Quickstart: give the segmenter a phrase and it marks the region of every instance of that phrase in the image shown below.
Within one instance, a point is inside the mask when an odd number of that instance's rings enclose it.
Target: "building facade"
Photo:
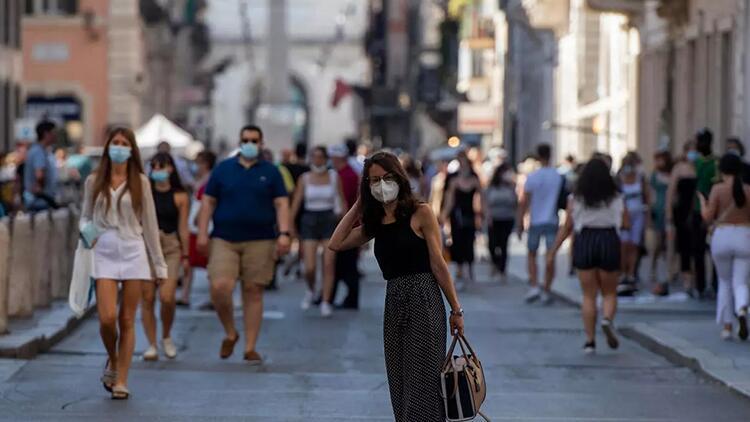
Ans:
[[[665,148],[679,154],[685,142],[693,139],[697,131],[708,127],[714,134],[714,151],[723,151],[727,137],[740,136],[747,140],[750,135],[750,101],[745,101],[750,95],[748,64],[747,38],[750,33],[748,24],[750,2],[730,0],[588,0],[588,5],[598,10],[615,13],[627,19],[626,24],[638,34],[637,73],[635,85],[630,89],[637,96],[636,129],[635,145],[628,145],[638,150],[648,162],[655,151]]]
[[[214,76],[211,97],[215,147],[235,148],[240,128],[249,122],[264,122],[270,117],[288,122],[292,132],[282,136],[269,134],[266,141],[270,149],[277,151],[301,142],[310,146],[341,143],[346,137],[357,137],[362,132],[359,123],[362,118],[361,103],[357,95],[352,92],[334,104],[333,97],[339,82],[350,87],[366,84],[369,77],[364,45],[367,4],[365,0],[341,0],[322,2],[311,0],[287,0],[287,35],[274,35],[277,39],[269,41],[269,35],[280,28],[269,28],[269,0],[248,0],[243,2],[209,2],[207,12],[207,21],[211,28],[211,53],[202,66],[210,68],[219,63],[227,63],[226,69]],[[272,46],[280,41],[288,46],[286,58],[274,57],[281,49]],[[287,88],[286,97],[280,91],[279,82]],[[275,116],[268,116],[270,110],[278,110]],[[276,79],[271,87],[269,78]],[[277,80],[285,75],[285,81]]]
[[[137,0],[58,0],[54,1],[26,0],[23,19],[24,117],[37,119],[45,117],[58,121],[66,130],[68,141],[75,144],[98,145],[103,144],[105,131],[112,125],[139,126],[143,120],[140,105],[144,94],[142,84],[144,62],[142,28]]]
[[[21,47],[21,2],[17,0],[11,0],[0,3],[0,151],[9,151],[14,143],[14,126],[16,118],[20,115],[21,105],[22,62]]]

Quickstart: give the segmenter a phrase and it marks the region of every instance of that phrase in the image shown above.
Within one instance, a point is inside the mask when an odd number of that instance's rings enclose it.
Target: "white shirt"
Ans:
[[[550,224],[551,225],[557,225],[559,221],[557,205],[563,178],[554,167],[544,167],[531,173],[527,178],[524,188],[525,193],[531,195],[530,209],[531,225],[533,226]]]
[[[329,179],[329,183],[320,185],[310,183],[309,173],[304,175],[305,179],[304,202],[304,209],[308,211],[333,211],[337,214],[341,212],[340,198],[338,192],[338,177],[336,171],[332,170],[328,170]]]
[[[643,212],[646,210],[646,206],[644,202],[644,196],[642,179],[640,178],[634,183],[628,184],[622,183],[622,191],[625,198],[625,203],[628,211],[632,213]]]
[[[90,176],[86,179],[83,204],[81,214],[81,226],[90,222],[94,224],[100,233],[109,230],[116,230],[120,238],[131,240],[144,240],[148,256],[154,268],[156,278],[167,279],[167,266],[161,248],[157,218],[151,187],[148,178],[142,174],[141,183],[143,195],[141,216],[137,216],[132,206],[132,200],[128,190],[122,197],[118,211],[117,203],[121,193],[125,188],[125,183],[113,191],[110,187],[111,203],[110,209],[106,211],[106,203],[102,194],[97,197],[96,203],[92,205],[95,174]]]
[[[586,206],[581,199],[577,198],[573,199],[572,215],[575,231],[579,232],[584,228],[612,228],[619,229],[622,224],[622,217],[624,206],[623,196],[618,195],[608,204],[598,207],[591,208]]]

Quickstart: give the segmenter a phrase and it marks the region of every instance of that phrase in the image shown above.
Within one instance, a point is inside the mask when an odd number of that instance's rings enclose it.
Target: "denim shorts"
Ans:
[[[302,215],[299,231],[300,238],[303,240],[322,240],[329,239],[332,235],[338,223],[337,218],[333,211],[305,211]]]
[[[546,250],[550,250],[553,246],[558,232],[558,224],[542,224],[540,225],[534,225],[529,228],[528,233],[528,251],[531,253],[536,253],[539,248],[542,238],[544,238]]]

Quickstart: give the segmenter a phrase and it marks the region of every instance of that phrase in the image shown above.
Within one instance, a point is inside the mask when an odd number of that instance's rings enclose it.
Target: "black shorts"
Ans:
[[[336,216],[333,211],[304,211],[300,222],[299,235],[302,240],[320,240],[329,239],[332,235],[338,223]]]
[[[611,272],[620,270],[620,239],[615,228],[583,228],[581,232],[576,233],[573,248],[573,264],[576,269],[581,270],[585,270],[598,269]]]

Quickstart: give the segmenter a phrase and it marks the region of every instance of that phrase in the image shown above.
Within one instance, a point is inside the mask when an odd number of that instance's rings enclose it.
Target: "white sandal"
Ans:
[[[112,390],[112,394],[111,398],[114,400],[128,400],[130,394],[128,389],[124,386],[115,386]]]
[[[102,383],[103,387],[106,391],[111,393],[113,387],[116,382],[117,376],[117,371],[110,370],[109,367],[110,360],[107,359],[102,375],[100,379]]]

